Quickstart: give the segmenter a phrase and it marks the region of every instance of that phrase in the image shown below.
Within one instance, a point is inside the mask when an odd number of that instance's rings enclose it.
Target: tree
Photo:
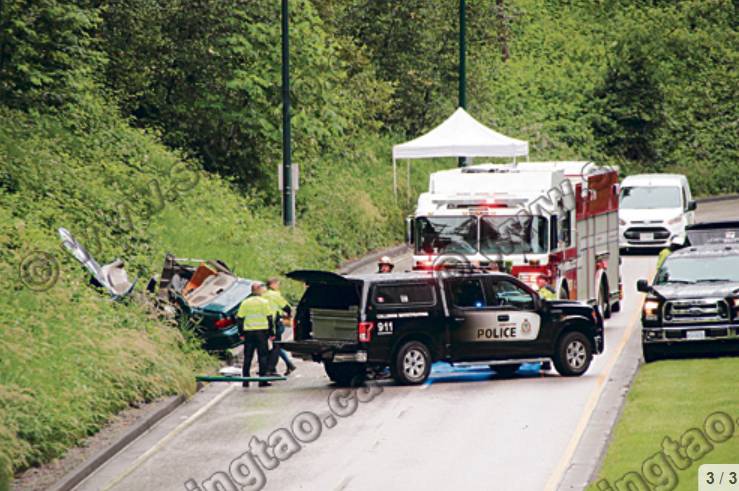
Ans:
[[[0,3],[0,102],[12,107],[45,110],[73,103],[90,90],[94,90],[96,73],[103,65],[105,60],[98,49],[93,36],[100,22],[100,7],[91,1],[68,2],[61,0],[5,0]]]

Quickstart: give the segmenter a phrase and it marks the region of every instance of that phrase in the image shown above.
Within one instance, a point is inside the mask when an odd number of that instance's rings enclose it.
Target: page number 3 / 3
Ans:
[[[739,491],[739,464],[704,464],[700,466],[698,475],[699,483],[699,491]]]

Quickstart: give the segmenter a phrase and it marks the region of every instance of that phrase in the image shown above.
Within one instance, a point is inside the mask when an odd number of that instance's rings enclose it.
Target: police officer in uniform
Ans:
[[[265,286],[259,282],[253,282],[251,288],[251,295],[242,302],[236,316],[243,320],[244,344],[244,360],[242,373],[244,377],[250,377],[250,371],[255,349],[258,356],[259,376],[263,377],[268,375],[269,350],[268,343],[273,339],[270,329],[270,317],[273,313],[269,299],[263,297]],[[271,386],[269,382],[264,381],[259,383],[260,387]],[[243,382],[243,387],[248,387],[250,382]]]
[[[285,330],[285,326],[282,317],[285,316],[290,317],[292,312],[291,307],[287,301],[282,295],[279,289],[280,283],[278,278],[274,277],[267,280],[267,291],[262,295],[272,303],[271,309],[273,313],[273,324],[275,331],[275,341],[281,341]],[[278,346],[274,346],[270,354],[269,373],[277,376],[276,367],[279,359],[283,360],[287,367],[285,374],[287,376],[294,371],[296,367],[285,350]]]

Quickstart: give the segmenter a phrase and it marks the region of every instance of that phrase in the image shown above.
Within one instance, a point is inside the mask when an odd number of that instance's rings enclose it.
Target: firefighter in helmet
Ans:
[[[378,273],[390,273],[394,270],[394,265],[389,256],[382,256],[378,262]]]

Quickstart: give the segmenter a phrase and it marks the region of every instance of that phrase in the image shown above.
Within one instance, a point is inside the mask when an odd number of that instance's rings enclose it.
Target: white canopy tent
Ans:
[[[475,119],[460,106],[450,117],[427,133],[410,141],[393,146],[393,177],[394,191],[397,196],[397,159],[411,159],[441,157],[512,157],[515,163],[516,157],[525,156],[528,160],[528,142],[508,137],[487,127]],[[410,176],[410,161],[407,167]]]

